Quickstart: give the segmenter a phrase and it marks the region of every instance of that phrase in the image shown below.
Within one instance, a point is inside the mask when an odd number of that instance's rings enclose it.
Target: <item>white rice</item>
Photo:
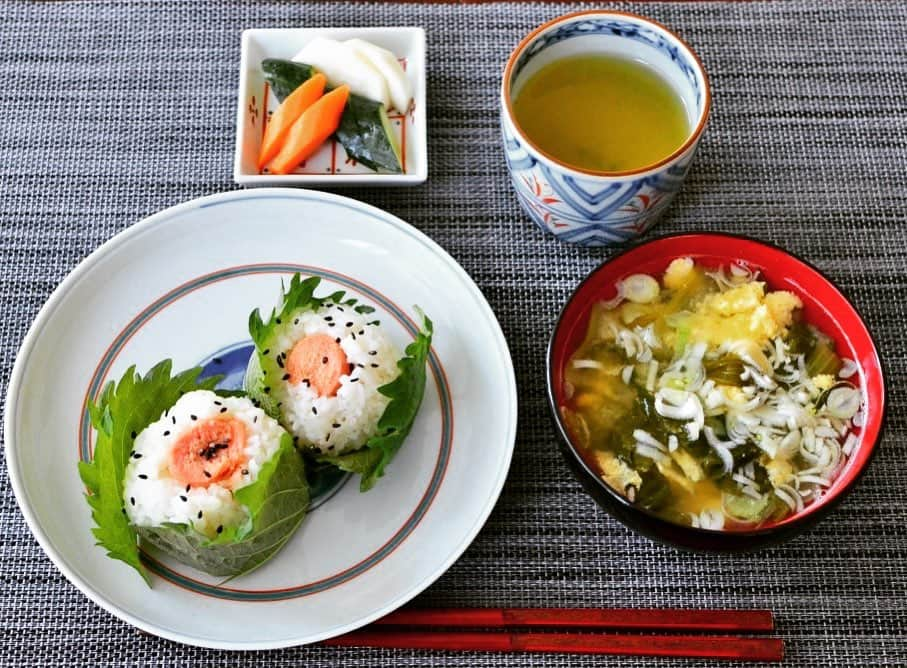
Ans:
[[[166,522],[188,524],[204,535],[214,537],[219,527],[240,526],[249,517],[246,508],[234,500],[232,492],[255,481],[262,466],[273,457],[279,448],[281,436],[285,433],[282,427],[248,399],[241,397],[221,397],[210,391],[193,391],[182,396],[161,418],[144,429],[134,440],[134,453],[126,468],[124,482],[124,500],[128,518],[135,526],[154,527]],[[245,424],[247,437],[244,452],[248,460],[244,467],[238,468],[231,477],[205,487],[192,486],[187,493],[185,485],[172,477],[169,468],[171,450],[179,439],[201,421],[222,415],[239,419]],[[193,414],[198,421],[190,419]]]
[[[306,336],[322,334],[341,339],[339,343],[352,367],[352,373],[343,375],[340,380],[341,386],[334,397],[319,397],[315,390],[301,383],[295,385],[281,380],[272,389],[272,396],[279,402],[284,425],[298,440],[298,446],[312,448],[325,453],[338,454],[361,448],[376,432],[378,421],[390,400],[376,389],[392,381],[400,373],[396,365],[400,356],[380,326],[376,325],[374,315],[361,315],[350,306],[330,305],[316,311],[300,312],[291,316],[277,333],[275,348],[288,354],[295,343]]]

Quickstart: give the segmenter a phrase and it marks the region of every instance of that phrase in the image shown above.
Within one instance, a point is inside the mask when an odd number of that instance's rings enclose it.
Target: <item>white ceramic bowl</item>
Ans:
[[[416,185],[425,181],[428,175],[425,58],[425,36],[423,28],[407,27],[337,28],[248,29],[242,33],[234,176],[236,183],[249,186],[382,185]],[[359,38],[389,50],[398,57],[413,85],[413,103],[406,114],[391,112],[390,117],[400,142],[404,171],[400,174],[378,173],[348,160],[344,148],[330,138],[320,150],[292,174],[280,175],[261,173],[257,165],[264,120],[278,105],[276,97],[268,90],[260,64],[266,58],[290,59],[315,37],[343,40]]]

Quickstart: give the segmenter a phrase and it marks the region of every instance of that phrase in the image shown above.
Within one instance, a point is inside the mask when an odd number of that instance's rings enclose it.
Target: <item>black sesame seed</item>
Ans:
[[[258,416],[256,415],[254,416],[253,417],[253,423],[256,423],[258,418]]]
[[[130,452],[130,456],[134,457],[135,453],[136,454],[135,450],[133,450]]]
[[[148,479],[148,476],[145,474],[140,474],[139,473],[138,478],[144,480]]]
[[[247,475],[249,474],[249,470],[247,469],[242,469],[241,473],[243,474],[241,475]]]
[[[260,408],[261,404],[259,403],[261,402],[256,399],[254,401],[253,399],[253,404],[256,408]]]
[[[345,323],[345,326],[348,328],[354,327],[353,326],[354,323],[350,321],[350,322]]]
[[[284,363],[282,359],[283,358],[278,357],[276,361],[277,361],[278,367],[282,369],[284,368]]]
[[[344,312],[344,309],[340,306],[338,304],[337,308],[340,312]]]
[[[135,458],[136,460],[141,459],[143,455],[140,453],[135,453],[132,455],[134,460]]]
[[[359,330],[358,334],[360,335],[364,335],[364,329],[360,329],[362,330]]]
[[[307,387],[311,386],[310,385],[310,383],[309,379],[305,378],[307,379],[303,379],[302,383]]]
[[[213,403],[218,406],[222,406],[223,405],[220,401],[216,400]]]
[[[169,415],[169,408],[165,410],[164,417],[168,417]]]
[[[327,316],[325,316],[324,319],[325,321],[329,322],[333,320],[333,317],[329,315]]]
[[[338,345],[341,341],[341,340],[338,336],[336,339],[335,337],[335,341]]]
[[[358,381],[360,379],[358,378],[351,378],[350,381],[350,383],[353,383]]]
[[[372,363],[369,365],[373,368],[379,368],[379,365],[376,363]]]
[[[264,355],[268,355],[270,353],[270,349],[266,349],[261,353]]]
[[[183,495],[180,495],[180,497],[183,502],[187,502],[188,500],[187,496]]]
[[[294,321],[294,325],[298,325],[299,324],[299,320],[297,317]]]
[[[131,438],[134,439],[136,438],[137,434],[135,431],[132,431],[131,434]]]
[[[167,437],[168,436],[170,435],[170,431],[168,430],[167,430],[163,432],[163,436]]]
[[[121,512],[125,515],[127,514],[126,511],[125,507],[121,507]]]
[[[217,535],[218,534],[222,533],[223,529],[223,525],[219,525],[216,530]]]
[[[350,335],[352,336],[351,337],[355,342],[356,338],[356,334],[354,333]]]
[[[374,356],[377,355],[377,351],[375,350],[370,350],[372,351],[368,351],[368,353],[370,356]]]
[[[270,386],[266,386],[262,389],[266,393],[264,394],[268,394],[272,391],[271,390]]]
[[[317,415],[317,409],[314,405],[312,408],[312,413],[316,415]]]
[[[365,368],[363,364],[359,363],[357,363],[356,366],[360,368]]]
[[[194,421],[197,420],[197,416],[193,414],[190,414],[190,419]]]
[[[172,422],[172,424],[176,425],[176,418],[175,416],[171,416]]]
[[[197,515],[197,518],[200,519],[201,519],[203,515],[203,511],[200,510]]]
[[[220,409],[220,413],[223,413],[227,411],[227,407],[223,407]]]
[[[328,445],[328,450],[334,450],[335,448],[335,446],[334,445],[330,445],[329,447]]]
[[[331,322],[329,323],[328,324],[329,327],[334,327],[335,323]]]
[[[207,479],[212,477],[211,473],[206,470],[204,470],[203,473]]]
[[[221,358],[217,357],[213,357],[211,362],[217,365],[223,364]]]
[[[282,323],[281,319],[280,318],[276,318],[275,321],[278,325]]]
[[[336,422],[332,424],[332,427],[336,429],[337,428],[341,427],[341,424]]]
[[[322,364],[327,364],[328,360],[328,357],[326,356],[322,358]]]
[[[325,441],[329,441],[330,440],[331,432],[328,432],[325,438]]]
[[[188,493],[190,491],[191,485],[187,484],[185,490]]]
[[[134,497],[130,497],[130,502],[132,506],[135,506],[135,501]]]
[[[291,377],[289,373],[286,373],[282,378],[282,380],[286,381],[290,379],[290,377]]]

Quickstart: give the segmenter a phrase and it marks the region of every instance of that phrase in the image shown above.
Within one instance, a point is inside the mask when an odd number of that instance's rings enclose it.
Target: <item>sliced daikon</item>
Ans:
[[[392,52],[360,39],[351,39],[344,42],[349,46],[381,73],[385,80],[393,107],[403,114],[407,111],[413,94],[411,83],[396,57]]]
[[[387,83],[381,72],[355,50],[347,44],[320,37],[313,40],[294,56],[292,60],[313,66],[327,77],[329,86],[336,87],[346,83],[350,88],[351,92],[389,106],[390,100]]]

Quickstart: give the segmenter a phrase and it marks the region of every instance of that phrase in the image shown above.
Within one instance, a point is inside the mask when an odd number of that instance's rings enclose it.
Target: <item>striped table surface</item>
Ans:
[[[189,198],[231,189],[240,32],[249,27],[411,25],[425,27],[428,43],[429,180],[420,187],[342,191],[408,220],[447,249],[475,279],[501,320],[517,370],[521,419],[511,473],[495,512],[468,552],[416,602],[425,606],[628,606],[771,608],[787,646],[786,665],[904,666],[907,649],[907,506],[899,496],[907,486],[907,185],[907,41],[907,3],[841,0],[616,3],[615,7],[648,15],[678,31],[700,53],[714,85],[714,112],[689,179],[659,227],[661,232],[701,229],[743,232],[781,245],[814,262],[849,293],[881,344],[892,395],[887,432],[867,477],[832,519],[785,546],[748,556],[691,555],[644,540],[609,518],[581,491],[558,453],[543,389],[545,344],[561,304],[582,277],[612,252],[577,249],[542,235],[521,212],[507,178],[498,127],[497,92],[504,60],[522,35],[546,19],[591,5],[538,3],[426,4],[411,3],[166,0],[129,0],[43,3],[11,0],[0,11],[0,261],[0,390],[5,391],[18,346],[43,301],[77,262],[112,235],[151,213]],[[231,656],[143,636],[89,602],[58,573],[31,537],[14,499],[4,464],[0,464],[0,569],[4,591],[0,608],[0,666],[99,665],[425,666],[430,665],[493,666],[530,664],[526,656],[314,647]],[[555,655],[531,657],[533,666],[667,665],[668,661]]]

